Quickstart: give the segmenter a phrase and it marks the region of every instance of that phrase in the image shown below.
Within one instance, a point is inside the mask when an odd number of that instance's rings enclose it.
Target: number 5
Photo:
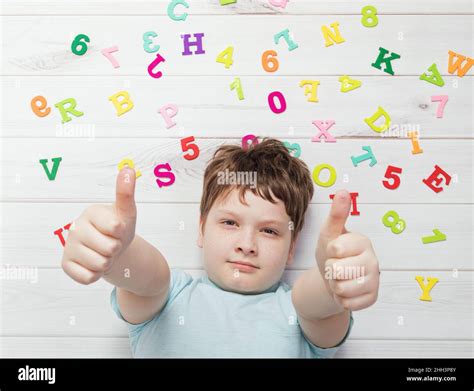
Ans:
[[[399,176],[395,174],[401,174],[402,172],[402,168],[397,167],[389,165],[386,171],[385,176],[388,180],[385,180],[382,182],[385,187],[390,190],[393,190],[399,187],[401,181]],[[393,183],[390,184],[389,179],[393,179]]]
[[[191,143],[195,141],[194,136],[190,136],[181,140],[181,145],[183,153],[184,152],[191,149],[194,153],[188,154],[189,155],[184,155],[185,160],[192,160],[196,159],[199,155],[200,151],[198,145],[194,144]]]

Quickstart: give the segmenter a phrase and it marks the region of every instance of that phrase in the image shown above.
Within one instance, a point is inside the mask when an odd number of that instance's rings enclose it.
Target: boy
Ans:
[[[116,201],[113,205],[94,205],[86,209],[70,229],[63,256],[62,267],[69,276],[79,283],[89,284],[103,278],[115,286],[111,294],[112,308],[128,327],[133,357],[332,357],[347,337],[353,322],[351,311],[365,308],[376,302],[379,283],[378,262],[369,239],[359,234],[347,232],[344,225],[352,207],[348,191],[339,191],[334,198],[328,218],[321,230],[316,250],[314,267],[302,273],[291,288],[280,280],[286,266],[293,261],[297,237],[303,226],[305,213],[314,193],[311,175],[305,163],[289,154],[283,143],[274,139],[267,139],[245,150],[233,144],[219,147],[205,170],[197,245],[202,249],[205,276],[195,279],[178,269],[170,270],[164,257],[158,250],[135,233],[137,211],[134,199],[135,172],[127,166],[117,176]],[[223,183],[223,172],[229,179],[229,173],[256,173],[257,183]],[[357,278],[347,272],[358,270]]]

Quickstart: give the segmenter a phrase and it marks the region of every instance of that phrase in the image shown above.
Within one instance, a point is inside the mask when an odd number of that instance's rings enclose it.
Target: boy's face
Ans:
[[[291,239],[290,218],[287,214],[283,202],[272,195],[278,202],[274,204],[254,194],[250,191],[246,191],[245,196],[246,205],[240,202],[238,189],[233,189],[225,199],[216,201],[209,211],[205,224],[200,223],[200,230],[197,245],[202,248],[204,265],[210,279],[216,284],[225,290],[248,294],[261,292],[269,288],[279,280],[286,266],[292,262],[294,253],[294,243]],[[243,265],[238,262],[243,262],[251,265]]]

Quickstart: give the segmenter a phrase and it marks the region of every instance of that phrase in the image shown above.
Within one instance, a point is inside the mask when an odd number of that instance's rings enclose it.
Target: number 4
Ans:
[[[216,61],[216,62],[224,64],[226,69],[229,69],[230,67],[233,63],[233,52],[234,48],[231,46],[229,46],[217,56]]]

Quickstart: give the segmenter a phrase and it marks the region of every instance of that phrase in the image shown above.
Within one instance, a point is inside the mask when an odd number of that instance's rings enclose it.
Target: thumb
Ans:
[[[320,232],[320,235],[324,237],[328,241],[335,239],[342,234],[348,232],[345,228],[345,224],[350,213],[351,207],[351,196],[347,190],[341,190],[335,194],[329,214],[329,215]]]
[[[119,218],[125,220],[132,219],[136,218],[136,207],[134,198],[136,177],[135,170],[127,166],[126,165],[119,173],[117,177],[116,186],[116,197],[115,206],[116,212]]]

